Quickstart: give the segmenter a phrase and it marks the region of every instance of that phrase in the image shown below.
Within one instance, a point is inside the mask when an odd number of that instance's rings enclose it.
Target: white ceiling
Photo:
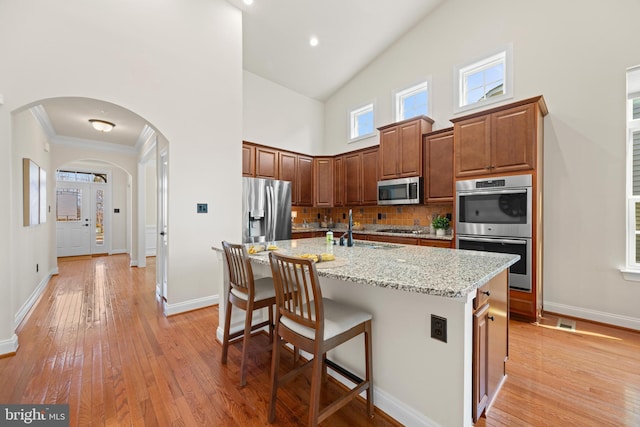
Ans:
[[[444,0],[254,0],[254,5],[248,6],[241,0],[227,0],[243,12],[243,65],[244,69],[308,97],[324,101],[421,20]],[[135,113],[113,104],[86,98],[69,97],[45,100],[41,103],[46,124],[45,129],[54,140],[83,141],[99,145],[132,150],[150,128],[144,127],[147,123]],[[88,121],[93,118],[106,120],[117,124],[111,133],[102,133],[94,130]],[[313,34],[319,38],[319,45],[311,48],[309,40]]]
[[[245,5],[242,0],[227,0],[243,11],[243,51],[244,69],[309,97],[324,101],[337,90],[445,0],[255,0],[251,6]],[[315,48],[308,45],[311,35],[318,36],[319,44]]]
[[[113,144],[124,147],[134,147],[143,133],[147,122],[142,118],[129,110],[115,104],[88,98],[66,97],[49,99],[40,102],[47,116],[55,137],[67,137],[92,142]],[[116,124],[111,132],[100,132],[94,129],[88,119],[100,119]]]

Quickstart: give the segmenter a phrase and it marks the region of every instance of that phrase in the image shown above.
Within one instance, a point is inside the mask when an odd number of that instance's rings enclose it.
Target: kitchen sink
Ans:
[[[390,229],[383,229],[377,230],[377,232],[388,233],[410,234],[417,234],[421,233],[417,230],[399,229],[392,228]]]
[[[394,249],[404,247],[401,245],[386,243],[367,241],[353,240],[354,246],[361,248],[376,249]]]

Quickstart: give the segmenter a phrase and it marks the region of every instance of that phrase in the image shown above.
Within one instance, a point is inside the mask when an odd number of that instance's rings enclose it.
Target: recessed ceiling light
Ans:
[[[311,36],[309,43],[313,48],[319,44],[319,41],[317,37],[315,36]]]
[[[255,0],[243,0],[243,2],[247,5],[252,5],[254,1]]]

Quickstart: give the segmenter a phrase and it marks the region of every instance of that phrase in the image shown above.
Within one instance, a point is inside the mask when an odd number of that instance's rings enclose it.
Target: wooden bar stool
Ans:
[[[268,325],[271,339],[273,335],[273,312],[272,307],[275,303],[275,291],[273,279],[269,277],[254,279],[251,263],[245,246],[240,244],[232,244],[225,241],[222,242],[229,273],[229,290],[227,298],[222,353],[222,363],[226,364],[227,360],[228,348],[230,341],[242,336],[243,342],[242,356],[240,372],[240,386],[246,386],[246,368],[248,357],[248,342],[252,331]],[[243,330],[230,334],[230,325],[232,309],[232,305],[245,311],[245,325]],[[268,307],[269,320],[252,326],[253,311]]]
[[[286,383],[298,375],[307,366],[312,365],[311,387],[308,426],[315,426],[337,411],[366,390],[368,416],[373,416],[372,352],[371,333],[371,315],[358,309],[336,301],[322,297],[316,266],[312,260],[284,255],[272,252],[269,256],[276,292],[276,309],[271,378],[271,392],[269,416],[269,423],[274,422],[278,387]],[[364,333],[365,355],[365,379],[343,396],[320,411],[320,393],[322,380],[326,379],[326,352],[362,333]],[[313,359],[278,378],[281,347],[286,342],[313,355]]]

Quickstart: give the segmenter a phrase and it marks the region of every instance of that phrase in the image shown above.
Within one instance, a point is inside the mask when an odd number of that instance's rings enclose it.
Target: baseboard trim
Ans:
[[[212,306],[218,304],[219,300],[219,295],[214,295],[210,296],[192,300],[182,302],[174,304],[165,303],[164,308],[164,313],[167,317],[191,311]]]
[[[554,313],[592,321],[636,330],[640,330],[640,318],[637,318],[593,310],[573,306],[545,301],[543,310]]]
[[[40,296],[49,282],[54,272],[53,270],[45,276],[37,286],[29,297],[22,306],[17,312],[14,317],[14,329],[17,329],[20,324],[24,319],[37,301]],[[54,271],[57,273],[57,267]]]
[[[13,336],[9,339],[0,341],[0,357],[4,357],[13,355],[16,353],[19,346],[17,334],[13,334]]]
[[[114,249],[109,252],[109,255],[124,254],[128,253],[126,249]]]
[[[382,411],[391,418],[405,426],[428,427],[439,427],[439,424],[402,402],[383,390],[375,386],[375,377],[374,380],[374,403],[376,408]],[[327,369],[327,373],[338,382],[350,389],[356,385],[331,369]],[[310,358],[311,355],[305,352],[300,352],[303,357]],[[360,396],[364,399],[367,397],[364,391]]]

